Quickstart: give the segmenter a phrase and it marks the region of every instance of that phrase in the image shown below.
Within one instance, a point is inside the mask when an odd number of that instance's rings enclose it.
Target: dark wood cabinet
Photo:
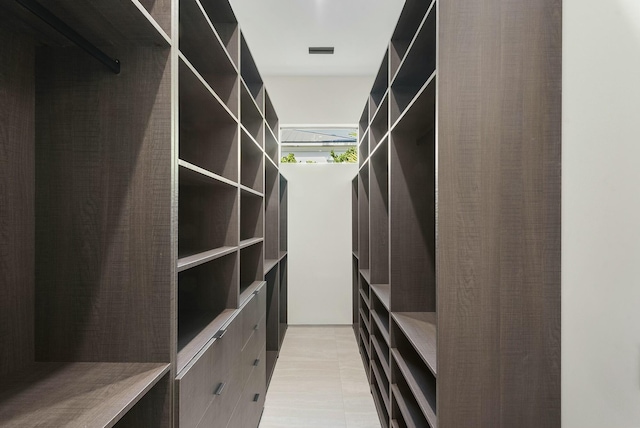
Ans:
[[[353,238],[353,324],[374,400],[383,427],[560,427],[560,233],[562,5],[558,0],[539,0],[523,2],[480,1],[407,0],[388,46],[359,123],[360,169],[352,184]]]
[[[6,1],[0,4],[0,206],[0,426],[226,427],[234,412],[243,416],[241,428],[257,427],[266,391],[267,334],[284,335],[286,319],[276,307],[276,323],[267,325],[267,286],[264,273],[275,266],[286,284],[286,188],[278,168],[279,120],[229,2],[224,1],[186,0],[41,1]],[[93,57],[55,29],[65,26],[84,38]],[[48,24],[42,19],[48,12],[57,18]],[[252,394],[262,397],[254,402],[245,398]]]

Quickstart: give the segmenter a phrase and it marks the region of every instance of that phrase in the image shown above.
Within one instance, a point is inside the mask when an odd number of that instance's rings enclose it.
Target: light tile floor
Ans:
[[[259,428],[380,428],[379,422],[352,327],[348,326],[289,326],[266,398],[265,407]]]

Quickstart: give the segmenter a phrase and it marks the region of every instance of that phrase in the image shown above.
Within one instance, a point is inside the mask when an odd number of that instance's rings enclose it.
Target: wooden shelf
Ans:
[[[276,266],[278,265],[279,260],[277,259],[265,259],[264,262],[264,271],[265,275],[270,271]]]
[[[437,425],[430,425],[416,404],[412,402],[413,397],[409,392],[400,390],[400,388],[395,384],[391,384],[391,390],[404,420],[408,428],[437,428]]]
[[[386,402],[382,399],[382,395],[378,385],[377,381],[371,381],[371,389],[374,400],[382,428],[388,428],[388,422],[389,418],[388,409],[384,406],[386,406]],[[372,375],[375,379],[375,373],[372,365],[371,369]]]
[[[404,6],[393,34],[391,38],[390,53],[390,75],[393,80],[399,67],[416,35],[418,29],[421,25],[426,15],[430,9],[434,8],[435,1],[411,0],[407,0]]]
[[[179,188],[178,213],[180,220],[178,227],[178,258],[188,257],[220,247],[236,246],[238,229],[237,218],[238,202],[236,185],[230,184],[225,181],[194,171],[194,169],[183,163],[179,168]]]
[[[76,362],[72,363],[36,363],[20,371],[0,379],[0,419],[3,427],[75,426],[111,427],[147,393],[170,370],[170,365],[162,363],[115,363],[93,362]]]
[[[241,241],[254,238],[263,238],[263,218],[264,214],[263,205],[263,197],[255,194],[244,189],[242,189],[240,193],[240,237]]]
[[[437,336],[436,314],[431,312],[406,312],[402,313],[392,313],[392,319],[404,334],[428,367],[434,375],[437,375],[437,350],[436,346]]]
[[[200,0],[200,4],[206,13],[208,19],[213,26],[217,35],[224,46],[227,53],[236,67],[239,67],[239,36],[238,23],[230,3],[225,1],[220,1]]]
[[[262,238],[248,238],[250,239],[241,240],[239,246],[240,249],[246,248],[259,243],[263,242],[265,240]]]
[[[437,422],[436,413],[436,388],[435,379],[428,374],[425,374],[424,369],[413,364],[409,360],[405,360],[401,353],[396,349],[392,349],[391,352],[394,359],[403,376],[412,392],[415,399],[422,412],[433,428]]]
[[[391,367],[390,362],[389,349],[387,345],[383,343],[378,340],[375,334],[371,336],[371,342],[378,355],[382,367],[384,372],[388,378],[391,378]],[[385,347],[386,351],[382,348]]]
[[[370,269],[362,269],[361,267],[360,271],[360,275],[365,279],[366,283],[370,285]]]
[[[366,102],[358,124],[358,129],[359,145],[362,144],[363,138],[368,128],[369,124],[369,104],[370,103]]]
[[[365,312],[361,309],[359,309],[359,313],[364,325],[369,333],[370,333],[371,329],[370,328],[369,320]]]
[[[269,130],[273,133],[275,139],[278,140],[279,138],[278,134],[279,132],[279,120],[276,112],[269,95],[265,89],[265,105],[264,116],[266,121],[268,125]]]
[[[178,347],[176,372],[180,373],[189,363],[204,347],[207,343],[213,339],[216,333],[234,317],[236,310],[232,309],[224,309],[214,318],[202,316],[192,316],[187,320],[183,321],[182,329],[186,331],[180,335],[180,322],[178,326],[179,330]]]
[[[387,284],[371,284],[370,286],[378,298],[388,311],[390,307],[390,286]]]
[[[389,130],[389,98],[386,93],[375,116],[372,120],[369,131],[369,150],[371,156],[379,145],[385,138]]]
[[[224,246],[200,253],[178,259],[177,266],[178,273],[179,272],[192,268],[216,259],[235,252],[238,248],[234,246]]]
[[[263,254],[263,244],[261,243],[240,249],[240,293],[241,295],[249,288],[256,285],[256,282],[262,282],[264,279]]]
[[[242,126],[246,129],[248,133],[257,143],[262,149],[264,146],[264,121],[259,109],[259,107],[251,95],[250,90],[243,84],[240,91],[241,95],[241,106],[240,117]]]
[[[257,290],[266,282],[262,280],[258,280],[253,282],[246,287],[240,294],[239,299],[239,307],[242,307],[245,303],[251,296]]]
[[[386,322],[384,318],[374,310],[372,309],[370,312],[372,318],[378,327],[385,341],[389,346],[390,342],[389,329],[389,323],[387,319]]]
[[[265,240],[265,257],[272,259],[278,258],[280,246],[279,243],[279,229],[280,225],[279,212],[279,186],[280,182],[278,169],[270,163],[266,163],[264,168],[265,182],[265,198],[264,217],[265,228],[264,232]]]
[[[360,143],[358,147],[358,154],[359,166],[360,168],[367,163],[368,158],[369,154],[369,142],[370,138],[369,137],[370,131],[368,127],[361,139]]]
[[[269,158],[276,166],[279,162],[279,149],[277,140],[271,130],[267,128],[265,131],[265,136],[264,145],[265,153]]]
[[[287,180],[279,173],[280,186],[279,190],[280,194],[280,198],[279,217],[280,221],[279,230],[279,246],[281,254],[281,258],[283,257],[282,253],[286,254],[288,246],[288,191]]]
[[[242,185],[252,189],[260,193],[264,192],[263,159],[263,154],[262,150],[252,137],[251,138],[243,126],[241,129],[241,158],[240,167],[241,175],[240,182]]]
[[[242,79],[245,83],[260,112],[263,112],[264,96],[264,85],[261,77],[244,37],[241,34],[241,69],[240,71]]]
[[[366,304],[368,308],[369,306],[369,298],[366,294],[361,288],[359,291],[359,293],[360,295]]]
[[[387,377],[381,371],[379,366],[379,361],[375,355],[372,359],[372,363],[371,367],[378,387],[379,392],[385,407],[387,414],[391,414],[390,391],[390,385]]]
[[[180,0],[180,32],[179,49],[230,110],[237,116],[238,108],[238,100],[237,96],[239,88],[238,72],[233,60],[228,53],[213,24],[208,17],[199,0]]]
[[[388,64],[389,56],[386,51],[375,79],[373,85],[369,99],[369,105],[368,109],[369,113],[369,121],[374,118],[388,90],[389,84],[389,68]]]
[[[235,182],[238,178],[238,131],[237,120],[232,113],[190,65],[187,61],[181,58],[179,66],[180,81],[179,88],[179,131],[180,135],[179,152],[180,159]]]

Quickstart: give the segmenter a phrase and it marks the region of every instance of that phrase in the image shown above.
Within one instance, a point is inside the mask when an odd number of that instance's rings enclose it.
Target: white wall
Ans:
[[[352,324],[351,207],[351,181],[357,173],[358,164],[281,164],[281,171],[288,181],[288,324]]]
[[[270,96],[282,124],[357,124],[363,110],[375,76],[265,76],[264,80]]]
[[[562,412],[563,428],[617,428],[640,427],[640,2],[636,0],[564,0],[563,57],[563,105],[562,330]]]

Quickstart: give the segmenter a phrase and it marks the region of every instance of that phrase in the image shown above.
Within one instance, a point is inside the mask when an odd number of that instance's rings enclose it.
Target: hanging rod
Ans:
[[[118,59],[113,59],[106,54],[79,34],[44,7],[34,0],[15,0],[20,4],[49,25],[79,47],[98,60],[116,74],[120,74],[120,63]]]

